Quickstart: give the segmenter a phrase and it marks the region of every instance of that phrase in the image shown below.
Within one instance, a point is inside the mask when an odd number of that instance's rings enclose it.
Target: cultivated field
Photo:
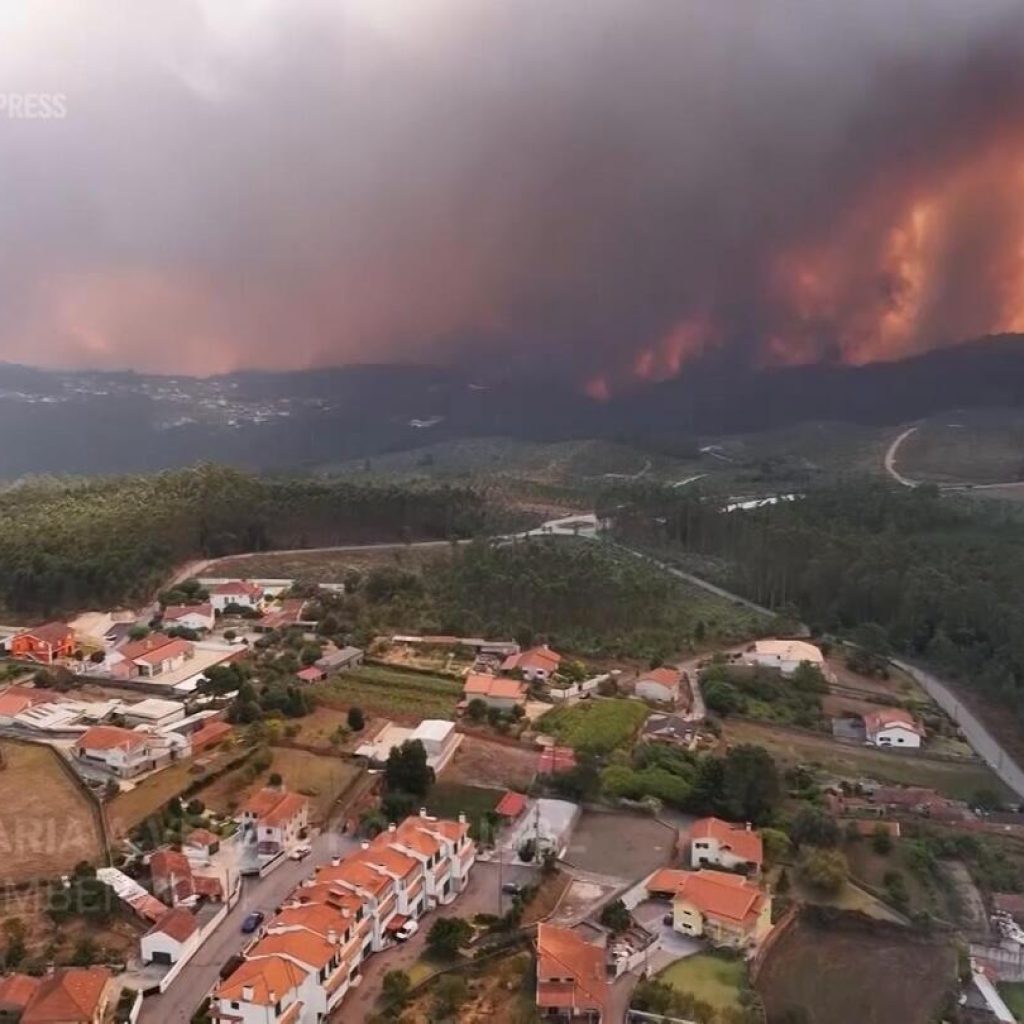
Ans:
[[[465,814],[470,824],[474,826],[478,835],[486,825],[486,814],[493,810],[503,795],[503,790],[449,782],[438,782],[431,789],[425,801],[428,812],[437,817],[456,820],[460,814]]]
[[[802,917],[771,948],[754,985],[763,999],[769,1020],[782,1018],[787,1012],[803,1008],[807,1020],[835,1024],[924,1024],[932,1020],[947,991],[955,984],[956,954],[949,941],[940,938],[926,939],[898,926],[863,923],[847,916],[828,928],[812,926]]]
[[[350,752],[362,743],[376,734],[384,723],[384,719],[372,716],[366,711],[364,729],[357,733],[349,729],[346,710],[318,704],[311,713],[299,719],[292,720],[287,724],[298,727],[298,731],[293,738],[296,742],[319,747],[332,747],[340,752]],[[344,738],[338,743],[332,743],[332,738],[340,735]]]
[[[199,794],[207,806],[220,813],[232,813],[254,793],[266,785],[270,774],[277,773],[281,775],[285,788],[302,794],[311,800],[310,818],[315,822],[323,822],[339,797],[365,769],[339,757],[321,756],[296,749],[273,747],[273,761],[270,767],[254,779],[248,778],[244,767],[226,774],[212,783]]]
[[[441,774],[444,782],[456,782],[487,787],[505,787],[523,790],[529,785],[536,773],[538,752],[521,747],[513,747],[472,736],[464,735],[454,757]]]
[[[50,878],[70,871],[79,861],[87,860],[100,865],[104,858],[103,841],[97,815],[89,798],[68,775],[57,760],[59,755],[47,746],[3,740],[0,744],[4,762],[0,770],[0,879],[7,883]]]
[[[848,777],[868,777],[884,782],[931,788],[951,798],[969,800],[982,788],[1003,792],[1005,788],[987,766],[977,762],[949,762],[932,760],[906,752],[891,752],[839,743],[824,735],[807,734],[780,728],[764,723],[726,719],[723,729],[723,737],[729,745],[744,743],[762,746],[785,764],[812,764],[837,775]]]
[[[417,723],[424,718],[452,719],[462,692],[462,685],[454,680],[374,666],[366,666],[331,679],[312,688],[312,693],[326,704],[354,705],[381,716],[401,720],[413,720]]]
[[[626,744],[633,738],[647,716],[648,708],[642,702],[626,700],[593,700],[555,708],[540,718],[536,724],[538,731],[553,736],[562,743],[581,751],[604,754]]]

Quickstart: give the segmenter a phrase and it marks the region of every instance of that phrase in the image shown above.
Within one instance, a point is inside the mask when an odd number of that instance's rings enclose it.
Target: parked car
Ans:
[[[524,891],[524,887],[519,883],[510,881],[503,883],[501,888],[503,893],[514,896],[518,896]]]
[[[409,919],[396,931],[395,936],[398,941],[403,942],[410,938],[417,933],[419,929],[419,923],[415,920]]]
[[[302,844],[295,847],[289,852],[290,859],[297,861],[301,861],[311,853],[311,846],[308,844]]]
[[[255,932],[265,919],[264,912],[256,910],[248,914],[244,920],[241,929],[243,933],[249,934]]]

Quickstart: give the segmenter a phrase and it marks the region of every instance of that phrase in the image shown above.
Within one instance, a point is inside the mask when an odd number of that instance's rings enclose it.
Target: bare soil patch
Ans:
[[[900,927],[868,922],[854,915],[840,915],[828,926],[815,925],[806,913],[770,948],[754,986],[763,998],[769,1021],[803,1007],[811,1024],[923,1024],[933,1020],[937,1008],[955,982],[956,954],[948,940],[940,937],[925,938]]]
[[[474,736],[464,735],[455,756],[441,774],[445,782],[457,782],[486,787],[504,787],[522,790],[529,785],[536,773],[537,752],[524,747],[517,747],[484,740]]]
[[[48,746],[4,740],[0,745],[4,761],[0,770],[0,850],[2,854],[0,880],[7,883],[50,878],[69,872],[81,859],[99,863],[103,857],[103,841],[96,809],[87,796],[58,761],[59,755]]]
[[[578,820],[564,856],[565,861],[581,870],[628,880],[639,879],[669,862],[675,854],[677,831],[652,818],[633,814],[584,811]]]

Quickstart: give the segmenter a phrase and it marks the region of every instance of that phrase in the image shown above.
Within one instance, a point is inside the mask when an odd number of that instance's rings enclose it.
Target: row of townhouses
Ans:
[[[421,812],[386,831],[344,859],[319,868],[313,876],[296,889],[246,952],[244,962],[215,989],[211,1012],[214,1020],[238,1024],[318,1024],[340,1003],[360,973],[360,965],[369,956],[386,948],[405,923],[440,905],[451,903],[466,887],[476,854],[464,816],[457,821],[435,819]]]

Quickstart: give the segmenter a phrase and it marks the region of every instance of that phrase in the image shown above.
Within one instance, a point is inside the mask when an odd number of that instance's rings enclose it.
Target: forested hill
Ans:
[[[466,488],[368,485],[347,481],[259,477],[216,466],[203,466],[192,469],[110,479],[31,482],[0,493],[0,609],[27,615],[50,615],[90,606],[110,606],[147,597],[163,581],[173,567],[192,558],[218,556],[242,551],[395,540],[440,539],[472,536],[495,528],[494,513],[480,494]]]
[[[1024,527],[1017,509],[940,495],[935,488],[904,489],[869,481],[853,481],[809,493],[805,498],[751,511],[722,514],[714,503],[668,489],[647,488],[607,495],[607,509],[617,509],[617,530],[624,539],[700,557],[704,568],[717,566],[716,578],[738,592],[780,609],[790,604],[814,629],[850,633],[855,630],[958,677],[1014,710],[1024,722]]]

